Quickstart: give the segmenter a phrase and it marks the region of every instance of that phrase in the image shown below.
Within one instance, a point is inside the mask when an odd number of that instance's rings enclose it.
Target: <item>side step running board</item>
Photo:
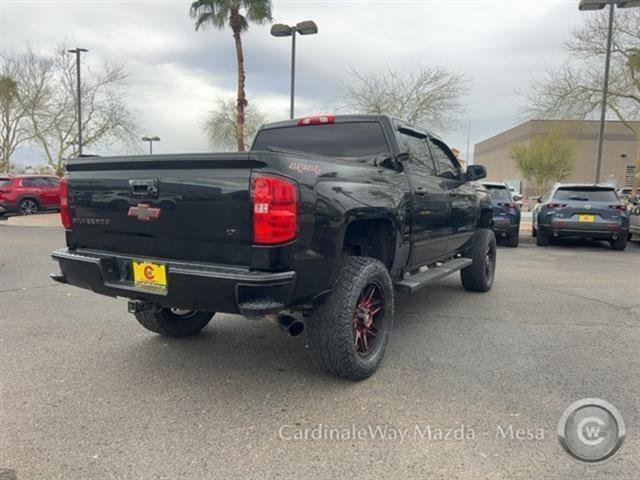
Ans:
[[[468,258],[456,258],[440,265],[407,277],[402,280],[395,282],[395,289],[402,292],[411,293],[416,291],[429,284],[450,274],[458,271],[472,264],[472,260]]]

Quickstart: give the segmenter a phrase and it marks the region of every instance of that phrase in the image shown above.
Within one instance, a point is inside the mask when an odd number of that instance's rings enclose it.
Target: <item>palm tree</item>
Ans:
[[[244,151],[244,128],[245,116],[244,112],[246,105],[244,60],[241,36],[242,32],[248,29],[249,22],[262,23],[272,20],[271,11],[271,0],[197,0],[191,3],[190,12],[191,17],[196,20],[195,25],[196,31],[211,25],[219,29],[223,28],[228,24],[232,30],[235,43],[238,75],[236,113],[236,139],[238,151]]]

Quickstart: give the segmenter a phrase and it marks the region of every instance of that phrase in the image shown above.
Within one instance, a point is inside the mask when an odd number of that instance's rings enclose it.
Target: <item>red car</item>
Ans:
[[[60,208],[59,181],[58,177],[47,175],[4,175],[0,174],[0,216],[4,213],[16,213],[20,215],[29,215],[34,214],[41,210],[55,210]]]

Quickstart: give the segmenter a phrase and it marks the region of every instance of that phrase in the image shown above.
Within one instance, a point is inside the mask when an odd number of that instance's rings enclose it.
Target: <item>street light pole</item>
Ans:
[[[468,123],[467,140],[467,147],[466,158],[467,166],[472,164],[470,160],[471,158],[470,151],[470,142],[471,126],[471,122],[469,119]]]
[[[609,6],[609,13],[608,32],[606,53],[604,82],[603,89],[602,104],[599,131],[598,146],[595,181],[596,184],[600,183],[600,179],[602,159],[604,138],[606,118],[608,92],[610,69],[610,65],[612,42],[613,26],[615,11],[615,7],[612,2]]]
[[[82,135],[82,121],[81,98],[81,52],[88,52],[88,50],[83,48],[77,48],[72,50],[68,50],[69,53],[74,53],[76,56],[76,65],[77,87],[77,111],[78,133],[78,156],[81,157],[82,155],[82,148],[83,144]]]
[[[290,119],[294,119],[294,109],[295,87],[295,72],[296,38],[296,31],[294,27],[291,34],[292,40],[291,65],[291,70],[290,103]]]
[[[161,141],[160,140],[160,138],[156,136],[152,137],[145,137],[147,136],[141,138],[142,142],[143,141],[149,142],[149,154],[152,155],[153,153],[153,146],[152,148],[153,142]]]
[[[302,21],[293,26],[278,24],[273,25],[271,29],[271,34],[276,37],[284,37],[291,36],[292,38],[290,85],[290,119],[294,119],[295,85],[295,68],[296,46],[296,33],[303,35],[318,34],[318,28],[314,21]]]

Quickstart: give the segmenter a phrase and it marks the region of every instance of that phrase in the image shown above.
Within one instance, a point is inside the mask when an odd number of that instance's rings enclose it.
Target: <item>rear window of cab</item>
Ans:
[[[260,131],[256,137],[252,150],[266,150],[270,147],[277,147],[326,156],[341,157],[361,157],[378,154],[389,151],[382,125],[377,122],[354,122],[352,123],[337,123],[303,126],[298,126],[271,128]]]

